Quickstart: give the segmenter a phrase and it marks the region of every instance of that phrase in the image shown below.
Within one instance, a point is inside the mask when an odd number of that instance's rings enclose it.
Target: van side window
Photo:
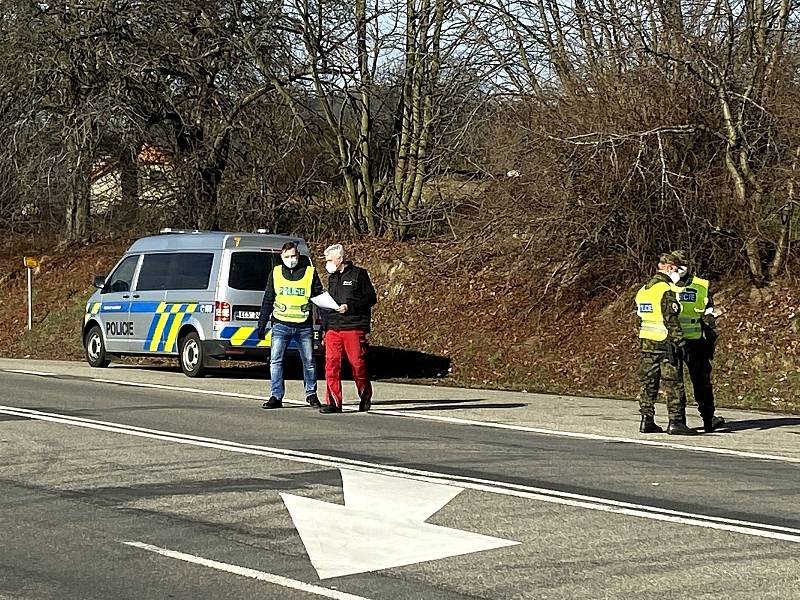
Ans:
[[[239,290],[264,291],[269,273],[280,260],[278,252],[252,252],[240,251],[231,253],[230,269],[228,281],[229,287]]]
[[[211,271],[214,255],[213,253],[179,253],[173,255],[173,262],[171,266],[171,278],[170,289],[183,290],[204,290],[208,288]]]
[[[137,284],[137,291],[184,290],[205,290],[208,286],[213,261],[214,253],[164,253],[160,254],[146,254],[140,272]]]
[[[134,255],[125,258],[118,266],[107,280],[105,286],[100,293],[117,292],[125,292],[130,291],[131,285],[138,260],[140,255]]]

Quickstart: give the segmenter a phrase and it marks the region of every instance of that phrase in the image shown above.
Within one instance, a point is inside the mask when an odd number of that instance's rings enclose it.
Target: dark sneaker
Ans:
[[[371,399],[361,399],[360,403],[359,404],[359,411],[362,412],[366,412],[370,410],[371,406]]]
[[[263,409],[274,409],[283,407],[282,400],[278,399],[272,395],[268,401],[264,402],[262,406]]]
[[[312,407],[318,408],[322,406],[316,394],[314,393],[315,394],[311,394],[306,397],[306,402]]]
[[[318,411],[323,414],[342,413],[342,407],[334,404],[324,404]]]

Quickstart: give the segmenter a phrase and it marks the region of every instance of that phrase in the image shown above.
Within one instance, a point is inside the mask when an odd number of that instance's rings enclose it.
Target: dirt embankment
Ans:
[[[369,268],[380,298],[374,314],[373,345],[402,350],[383,355],[409,361],[409,368],[393,371],[414,377],[435,379],[443,384],[498,387],[532,391],[634,397],[637,393],[637,347],[632,310],[633,287],[564,306],[543,301],[549,292],[511,252],[473,262],[468,257],[443,252],[443,246],[431,243],[403,244],[375,240],[348,245],[355,261]],[[800,287],[784,285],[755,290],[740,282],[722,282],[716,296],[717,305],[725,311],[720,323],[721,338],[715,361],[715,382],[719,405],[799,412],[800,404],[794,393],[800,389]],[[41,252],[42,266],[34,278],[34,330],[26,331],[26,277],[21,250],[0,255],[0,355],[16,357],[79,359],[83,356],[79,333],[86,300],[92,291],[92,276],[106,273],[128,245],[127,240]],[[325,243],[311,244],[315,254],[320,254]]]

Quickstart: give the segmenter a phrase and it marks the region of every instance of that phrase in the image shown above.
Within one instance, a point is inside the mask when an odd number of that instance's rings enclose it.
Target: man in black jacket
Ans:
[[[679,250],[671,253],[679,261],[677,273],[680,278],[675,285],[678,301],[681,305],[680,321],[686,340],[683,357],[691,380],[695,399],[704,424],[705,432],[710,433],[725,424],[725,418],[715,415],[715,402],[711,378],[713,357],[718,336],[717,332],[713,298],[710,282],[694,274],[689,267],[689,261],[685,252]]]
[[[281,249],[281,264],[275,266],[269,274],[262,303],[257,333],[259,339],[265,339],[268,320],[272,322],[270,347],[271,351],[270,371],[271,379],[271,397],[263,405],[264,409],[281,408],[285,389],[283,374],[283,361],[286,348],[292,340],[296,341],[302,363],[306,400],[313,407],[321,406],[317,396],[317,386],[313,347],[313,334],[312,311],[310,299],[324,293],[320,279],[307,257],[300,255],[294,242],[287,242]]]
[[[334,244],[325,250],[326,269],[330,275],[328,285],[328,292],[340,306],[339,310],[328,313],[325,323],[326,380],[327,386],[326,404],[319,411],[323,413],[341,413],[343,398],[342,394],[341,375],[343,353],[350,365],[360,401],[359,411],[368,411],[371,405],[372,389],[366,366],[367,335],[371,327],[371,309],[377,302],[376,294],[366,269],[355,266],[345,258],[344,247],[340,244]]]

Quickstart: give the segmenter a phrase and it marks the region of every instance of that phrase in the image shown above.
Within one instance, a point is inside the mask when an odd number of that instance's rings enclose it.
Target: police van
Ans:
[[[270,342],[269,330],[264,341],[257,338],[257,326],[265,285],[272,268],[281,263],[280,248],[287,242],[295,242],[301,256],[310,257],[309,249],[303,239],[275,234],[190,231],[163,229],[160,235],[142,238],[134,242],[107,276],[96,277],[94,284],[97,289],[87,302],[82,331],[82,336],[87,362],[94,367],[107,367],[112,358],[127,355],[141,355],[177,357],[183,372],[190,377],[203,377],[208,367],[218,366],[222,359],[251,360],[267,360]],[[319,321],[314,310],[314,349],[319,350]]]

